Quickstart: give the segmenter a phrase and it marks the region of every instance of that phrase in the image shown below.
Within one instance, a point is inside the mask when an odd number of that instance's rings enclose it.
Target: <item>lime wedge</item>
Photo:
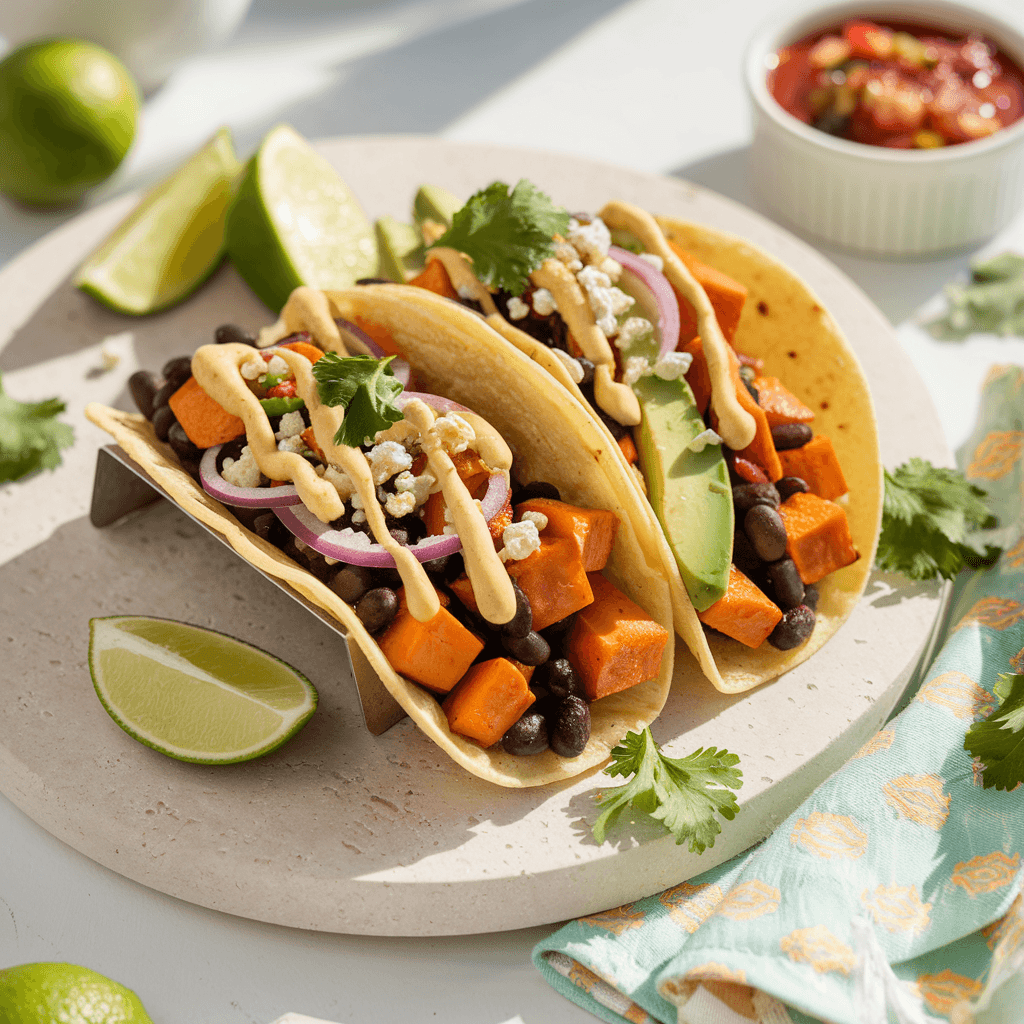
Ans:
[[[176,172],[150,190],[117,229],[81,264],[73,283],[120,313],[142,315],[168,308],[188,296],[212,273],[223,255],[225,218],[235,182],[241,169],[233,150],[229,130],[222,128]]]
[[[258,297],[271,309],[278,312],[295,286],[306,285],[322,289],[348,288],[359,278],[377,275],[378,254],[374,231],[350,190],[327,161],[288,125],[279,125],[266,135],[249,164],[227,218],[227,248],[233,264]]]
[[[90,620],[89,666],[96,691],[106,711],[131,737],[175,759],[206,764],[225,764],[252,759],[276,749],[298,732],[315,711],[318,695],[310,682],[293,668],[268,653],[217,632],[169,620],[137,616],[115,616]]]

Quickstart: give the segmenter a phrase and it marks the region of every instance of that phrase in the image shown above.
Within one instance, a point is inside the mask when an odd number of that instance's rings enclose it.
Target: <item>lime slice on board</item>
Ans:
[[[153,1024],[134,992],[88,968],[65,963],[44,962],[24,964],[0,970],[0,1020],[6,1024],[49,1024],[54,1021],[69,1024]]]
[[[138,315],[156,312],[171,306],[188,296],[212,273],[223,255],[225,217],[241,167],[234,153],[230,132],[224,127],[171,176],[151,189],[122,223],[83,263],[74,277],[75,285],[119,312]]]
[[[318,700],[313,684],[295,669],[264,651],[217,632],[169,620],[138,616],[116,616],[90,619],[89,666],[98,697],[115,722],[133,738],[175,759],[206,764],[223,764],[248,760],[272,751],[294,736],[312,716]]]
[[[280,125],[267,134],[249,164],[227,218],[227,248],[233,264],[258,297],[273,311],[279,311],[293,289],[303,284],[325,290],[351,287],[357,279],[377,275],[378,260],[375,232],[349,189],[330,164],[288,125]]]

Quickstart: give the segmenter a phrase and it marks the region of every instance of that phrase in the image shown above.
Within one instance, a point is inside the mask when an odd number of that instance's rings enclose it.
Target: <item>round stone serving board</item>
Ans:
[[[899,697],[939,610],[942,590],[875,574],[851,620],[819,654],[772,684],[729,698],[706,683],[681,644],[673,693],[652,731],[675,757],[712,744],[739,753],[744,774],[740,812],[703,856],[694,856],[649,821],[624,822],[601,847],[590,836],[599,790],[619,784],[595,771],[553,788],[513,791],[480,782],[451,763],[406,720],[376,739],[363,728],[345,642],[164,501],[107,530],[94,530],[87,518],[96,449],[108,439],[81,416],[86,401],[97,400],[131,408],[125,385],[130,372],[191,351],[226,320],[259,327],[269,316],[228,265],[178,309],[136,320],[105,310],[69,285],[71,271],[132,206],[131,195],[84,214],[43,239],[0,272],[0,366],[8,393],[25,400],[61,395],[77,437],[59,470],[0,488],[0,645],[0,789],[37,823],[90,858],[138,882],[188,901],[244,917],[308,929],[382,935],[431,935],[511,930],[603,910],[663,889],[716,865],[764,837],[879,727]],[[406,216],[417,185],[428,181],[464,195],[497,178],[513,183],[525,175],[571,209],[592,209],[615,197],[744,236],[785,262],[806,280],[842,326],[867,370],[877,408],[885,463],[891,467],[914,455],[948,463],[940,423],[889,324],[860,291],[817,253],[761,216],[687,183],[550,154],[409,137],[333,140],[319,146],[357,193],[369,216]],[[246,764],[214,768],[175,762],[131,740],[108,718],[94,695],[87,667],[88,618],[121,613],[151,614],[215,627],[268,650],[304,671],[320,690],[320,709],[304,731],[277,753]],[[121,357],[115,368],[103,370],[101,346]]]

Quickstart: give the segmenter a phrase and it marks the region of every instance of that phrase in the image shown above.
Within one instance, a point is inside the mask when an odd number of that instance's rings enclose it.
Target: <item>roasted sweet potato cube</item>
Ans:
[[[812,493],[823,499],[833,500],[848,492],[848,487],[832,443],[827,436],[818,434],[802,447],[778,452],[785,476],[799,477],[807,483]]]
[[[746,287],[729,276],[704,263],[681,248],[677,243],[670,241],[670,246],[704,290],[713,308],[719,325],[726,340],[732,343],[748,293]],[[691,337],[697,333],[697,320],[695,311],[690,303],[677,292],[680,315],[680,337]]]
[[[676,350],[692,355],[692,361],[689,369],[686,374],[686,380],[691,390],[698,410],[703,417],[706,412],[711,398],[712,391],[710,376],[701,338],[697,336],[686,342],[681,341]]]
[[[776,481],[783,476],[782,466],[777,453],[766,414],[754,400],[741,378],[739,371],[740,363],[735,353],[729,348],[728,353],[730,374],[738,402],[753,418],[756,428],[754,439],[747,447],[735,454],[740,457],[745,458],[754,463],[762,469],[770,481]],[[712,425],[717,428],[717,417],[712,414]]]
[[[516,505],[516,519],[522,519],[523,513],[529,511],[541,513],[547,517],[548,523],[543,532],[544,537],[556,537],[574,541],[578,546],[584,569],[588,573],[602,570],[610,555],[619,527],[619,520],[614,512],[601,509],[587,509],[549,498],[534,498]]]
[[[810,423],[814,418],[814,412],[784,386],[778,378],[759,376],[754,379],[753,385],[758,394],[758,403],[765,413],[770,427],[799,423]]]
[[[731,566],[729,578],[725,595],[703,612],[698,612],[698,618],[707,625],[751,648],[759,647],[783,617],[783,612],[750,580],[736,566]]]
[[[195,377],[190,377],[170,398],[168,403],[190,441],[198,447],[204,449],[235,439],[245,433],[245,426],[242,420],[228,412],[202,389]]]
[[[669,632],[600,573],[591,573],[589,579],[595,600],[578,613],[566,647],[568,659],[579,675],[585,687],[588,699],[593,700],[629,688],[652,678],[658,673]]]
[[[447,696],[442,705],[451,731],[475,740],[485,749],[498,742],[504,734],[534,702],[535,696],[528,687],[526,678],[508,658],[497,658],[473,665]]]
[[[592,603],[593,595],[577,542],[569,539],[541,536],[541,548],[522,560],[510,560],[505,563],[506,570],[516,581],[530,602],[533,618],[533,629],[539,631]]]
[[[858,554],[853,544],[845,511],[839,505],[809,493],[796,493],[778,508],[787,532],[787,553],[794,562],[805,584],[816,583],[830,573],[856,561]]]

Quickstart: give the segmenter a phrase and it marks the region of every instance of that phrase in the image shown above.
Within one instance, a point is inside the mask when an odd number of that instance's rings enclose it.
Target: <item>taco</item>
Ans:
[[[603,762],[626,733],[653,722],[664,704],[672,676],[671,603],[660,565],[650,563],[629,510],[606,475],[593,468],[604,434],[580,429],[583,409],[560,407],[554,382],[530,360],[493,344],[490,329],[473,313],[421,290],[388,286],[329,294],[297,289],[285,310],[292,319],[261,350],[237,328],[218,332],[221,343],[202,346],[190,360],[172,360],[154,402],[158,379],[133,386],[144,416],[90,404],[86,411],[186,512],[220,533],[244,559],[290,586],[336,619],[414,722],[456,762],[480,778],[507,787],[537,786],[569,778]],[[396,374],[357,319],[406,363]],[[546,500],[549,516],[531,507]]]
[[[565,214],[546,255],[534,261],[519,281],[493,260],[485,235],[487,197],[498,196],[497,183],[469,200],[473,225],[457,216],[428,252],[426,269],[409,283],[448,295],[480,311],[508,354],[515,348],[540,365],[604,427],[611,443],[601,468],[629,502],[649,558],[660,558],[670,583],[675,626],[709,679],[723,692],[740,692],[773,678],[810,657],[847,620],[863,591],[874,555],[881,515],[882,475],[874,413],[864,373],[837,325],[803,283],[775,259],[740,239],[704,227],[650,214],[625,202],[609,202],[596,217]],[[553,206],[540,219],[554,222]],[[514,204],[523,182],[507,198]]]

